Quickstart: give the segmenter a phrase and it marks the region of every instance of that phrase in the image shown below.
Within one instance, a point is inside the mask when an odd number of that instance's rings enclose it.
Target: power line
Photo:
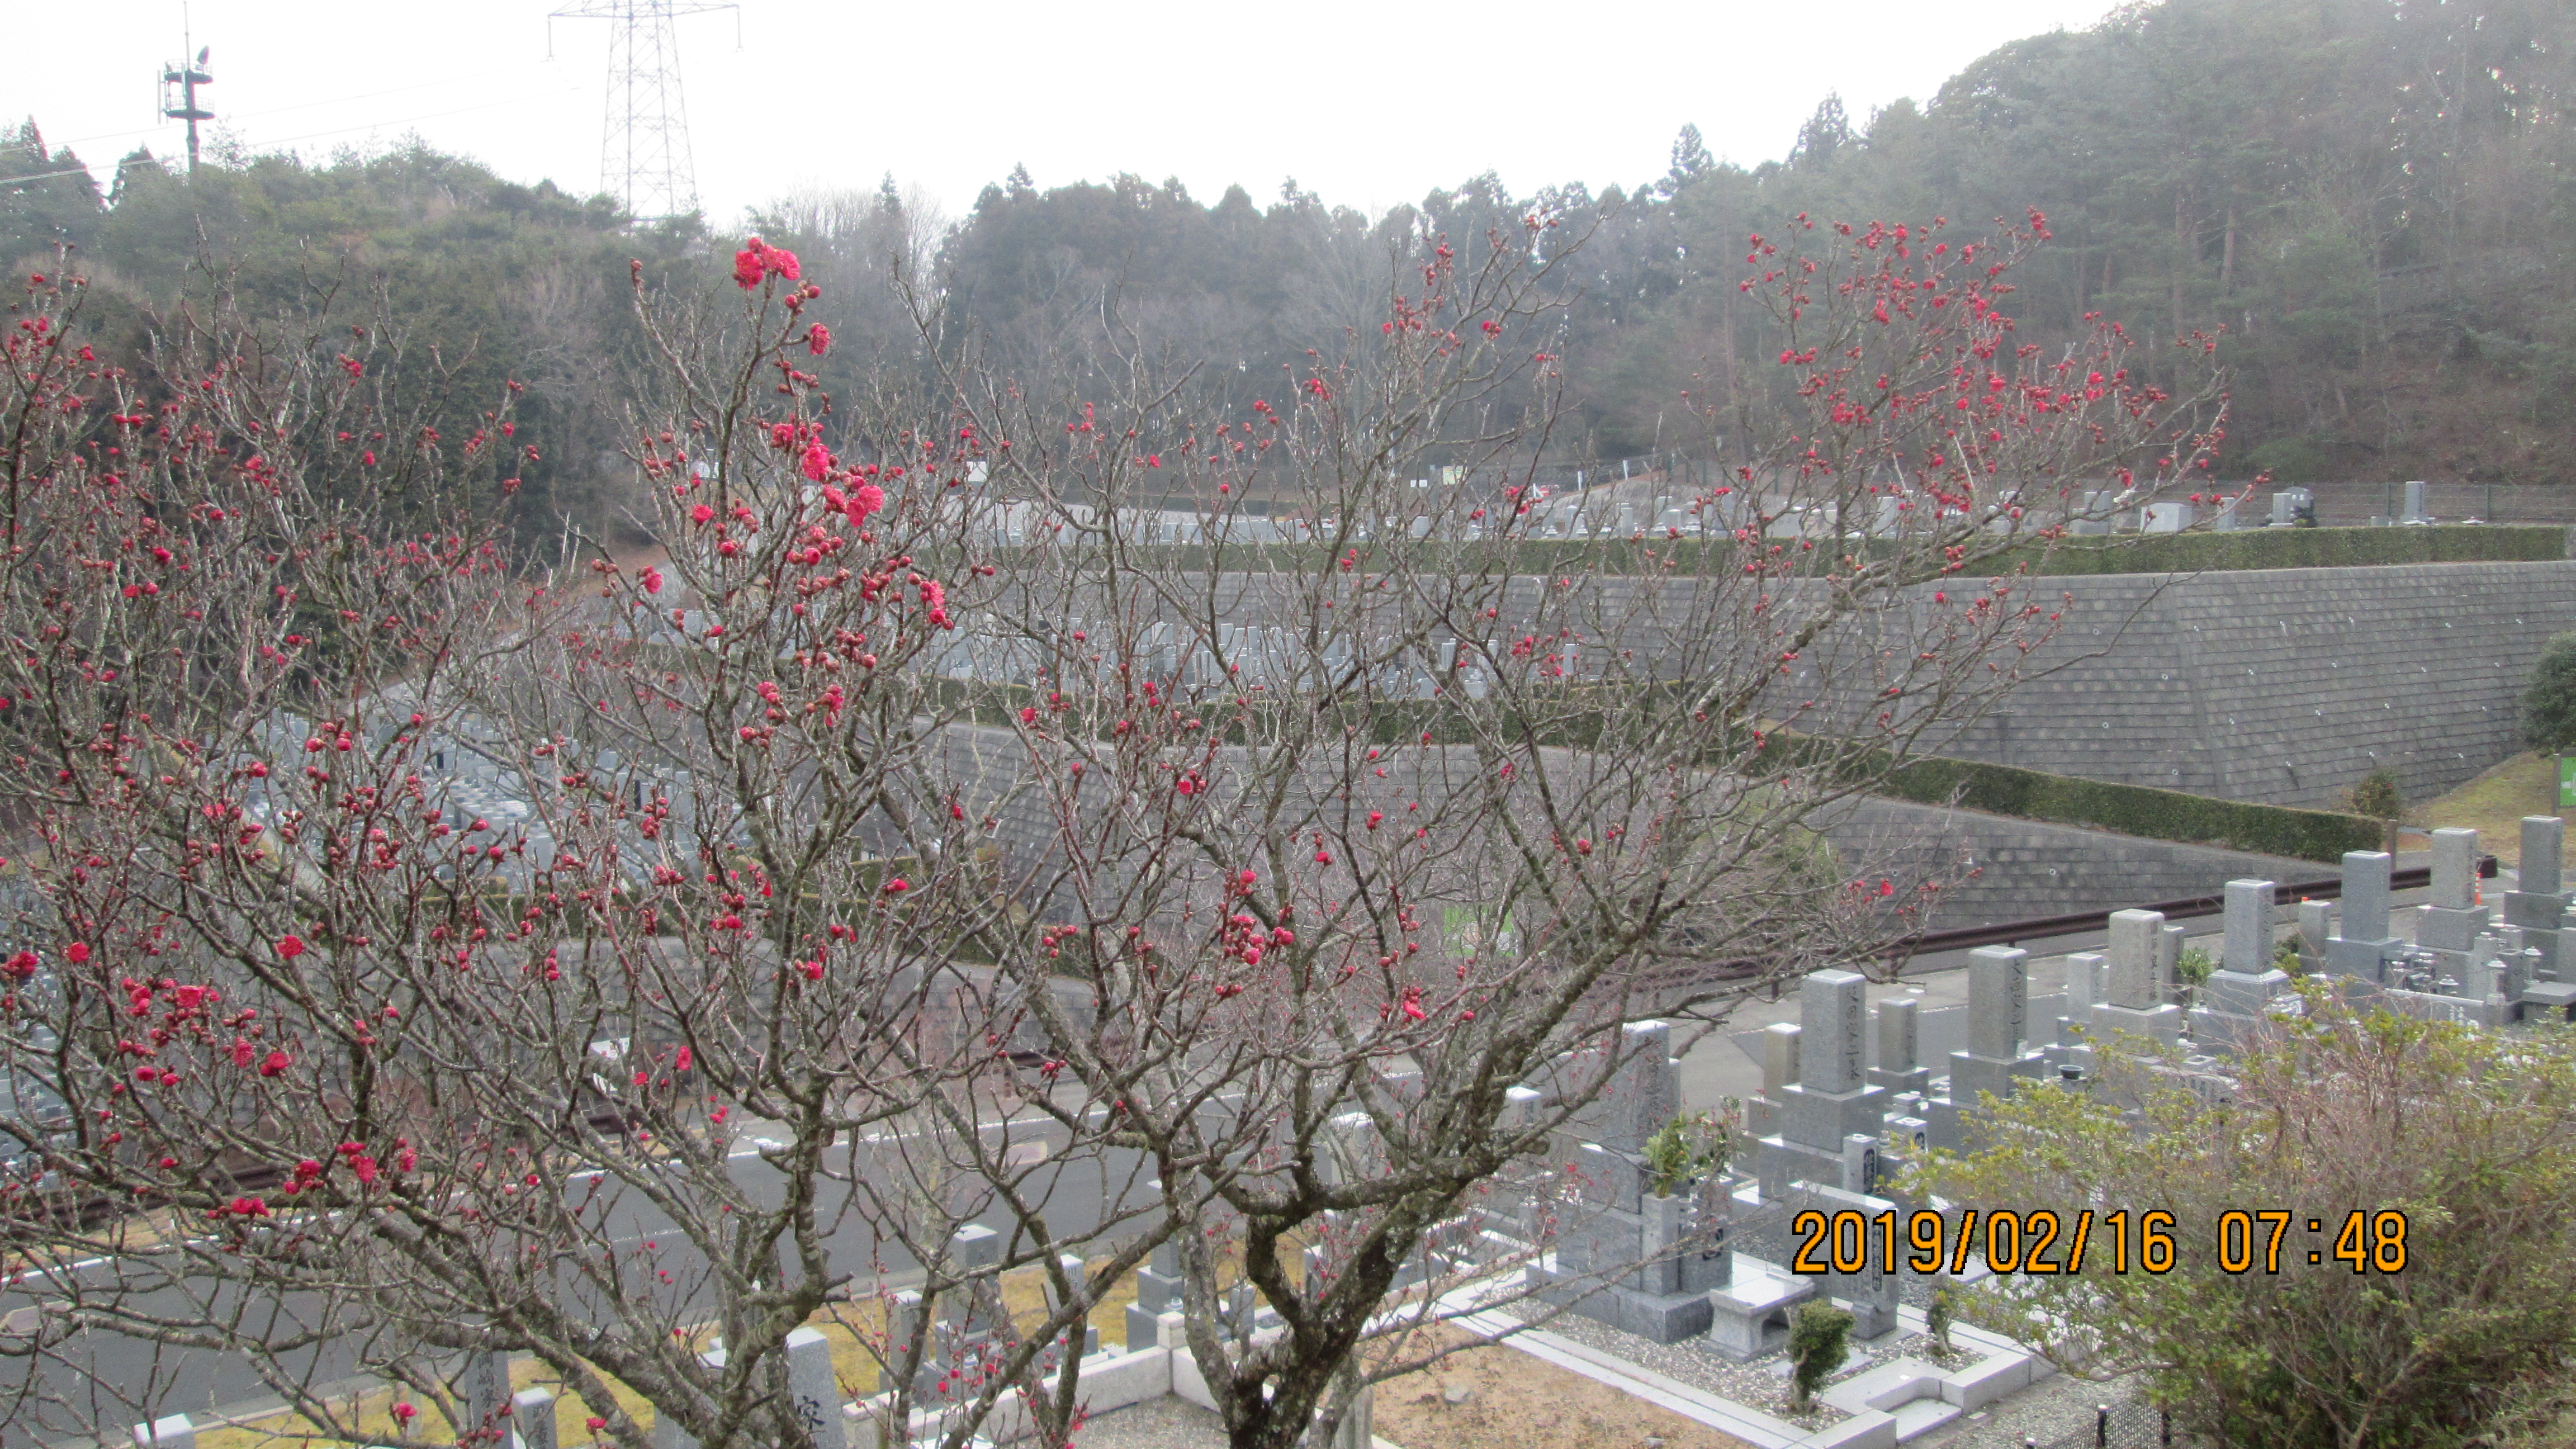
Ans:
[[[253,111],[235,111],[230,118],[236,121],[359,101],[423,89],[443,88],[461,80],[478,79],[541,67],[551,62],[538,61],[496,71],[477,71],[414,84],[357,94]],[[56,141],[55,145],[69,147],[96,141],[157,134],[167,129],[165,125],[68,138]]]

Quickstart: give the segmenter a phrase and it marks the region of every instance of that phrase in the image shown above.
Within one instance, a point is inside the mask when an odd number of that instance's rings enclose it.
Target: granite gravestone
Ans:
[[[2477,879],[2479,837],[2473,829],[2443,828],[2432,832],[2431,898],[2418,919],[2416,944],[2446,954],[2446,965],[2454,970],[2465,965],[2479,937],[2491,924],[2489,911],[2479,898]]]
[[[1918,1004],[1910,998],[1899,996],[1884,1000],[1875,1010],[1877,1025],[1877,1064],[1868,1070],[1868,1080],[1892,1095],[1928,1091],[1930,1070],[1919,1063]]]
[[[2043,1053],[2023,1050],[2028,1034],[2027,952],[2019,948],[1981,947],[1969,953],[1969,1050],[1951,1054],[1945,1094],[1926,1103],[1931,1145],[1954,1151],[1965,1149],[1965,1114],[1975,1111],[1986,1094],[2008,1098],[2019,1081],[2043,1077],[2048,1066]]]
[[[1781,1130],[1761,1141],[1756,1164],[1764,1199],[1783,1197],[1792,1182],[1816,1182],[1844,1188],[1849,1171],[1845,1139],[1856,1136],[1874,1140],[1880,1131],[1888,1097],[1886,1089],[1866,1079],[1864,1043],[1866,977],[1844,970],[1810,972],[1801,985],[1801,1028],[1798,1040],[1799,1080],[1782,1088],[1775,1120]]]
[[[2386,962],[2403,954],[2405,943],[2395,938],[2390,926],[2390,886],[2392,859],[2386,852],[2347,852],[2342,859],[2343,879],[2341,933],[2328,941],[2327,969],[2335,974],[2377,984],[2384,981]]]
[[[2165,922],[2162,913],[2131,909],[2110,915],[2103,973],[2105,999],[2093,1008],[2091,1024],[2099,1046],[2119,1031],[2136,1033],[2169,1045],[2178,1039],[2182,1028],[2182,1012],[2168,1000],[2161,959]]]
[[[2275,885],[2272,881],[2242,879],[2226,882],[2224,897],[2224,942],[2220,966],[2202,986],[2203,1003],[2191,1012],[2191,1035],[2205,1049],[2233,1050],[2252,1038],[2272,1000],[2289,990],[2289,975],[2271,964]]]

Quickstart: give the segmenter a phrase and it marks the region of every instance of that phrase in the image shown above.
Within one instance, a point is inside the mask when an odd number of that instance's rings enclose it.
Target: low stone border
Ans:
[[[1502,1343],[1627,1392],[1764,1449],[1893,1449],[2056,1372],[2054,1365],[2001,1336],[1958,1324],[1951,1329],[1953,1346],[1973,1357],[1947,1369],[1920,1358],[1900,1357],[1850,1377],[1819,1394],[1820,1400],[1849,1416],[1819,1429],[1806,1429],[1753,1408],[1694,1387],[1544,1329],[1525,1329],[1500,1313],[1484,1313],[1461,1319],[1462,1326],[1501,1337]],[[1922,1312],[1908,1307],[1898,1309],[1899,1331],[1910,1336],[1929,1332]]]

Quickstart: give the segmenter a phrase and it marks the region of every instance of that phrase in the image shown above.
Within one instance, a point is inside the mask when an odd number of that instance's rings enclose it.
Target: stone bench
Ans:
[[[1812,1279],[1775,1272],[1737,1255],[1729,1285],[1707,1292],[1713,1318],[1706,1336],[1722,1355],[1746,1361],[1786,1342],[1790,1309],[1816,1295],[1817,1285]]]
[[[2531,983],[2521,995],[2521,1005],[2557,1013],[2562,1020],[2576,1021],[2576,983],[2553,981]]]

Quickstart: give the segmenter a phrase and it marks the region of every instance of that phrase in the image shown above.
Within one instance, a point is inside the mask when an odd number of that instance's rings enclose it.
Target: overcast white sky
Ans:
[[[1821,96],[1839,89],[1856,123],[1892,98],[1925,97],[1959,67],[2013,37],[2097,21],[2109,0],[1993,0],[1963,7],[1848,0],[1835,4],[1660,3],[1397,5],[1376,0],[1220,5],[1113,0],[1081,7],[992,0],[972,7],[743,0],[739,10],[679,20],[698,185],[710,220],[726,227],[747,207],[805,183],[872,187],[883,172],[928,189],[954,214],[1021,161],[1041,187],[1132,171],[1156,181],[1177,174],[1204,201],[1239,181],[1266,205],[1288,175],[1333,202],[1377,211],[1492,168],[1517,192],[1564,181],[1631,186],[1661,174],[1678,127],[1695,121],[1718,156],[1749,164],[1781,155]],[[411,131],[516,178],[589,191],[598,185],[608,22],[569,20],[546,20],[564,0],[340,0],[193,0],[187,18],[197,44],[213,46],[211,106],[246,144],[321,157],[342,146],[380,147]],[[166,156],[184,151],[178,127],[153,124],[158,67],[182,53],[182,0],[0,0],[0,33],[15,57],[0,80],[0,118],[36,117],[50,145],[72,144],[99,172],[138,142]]]

